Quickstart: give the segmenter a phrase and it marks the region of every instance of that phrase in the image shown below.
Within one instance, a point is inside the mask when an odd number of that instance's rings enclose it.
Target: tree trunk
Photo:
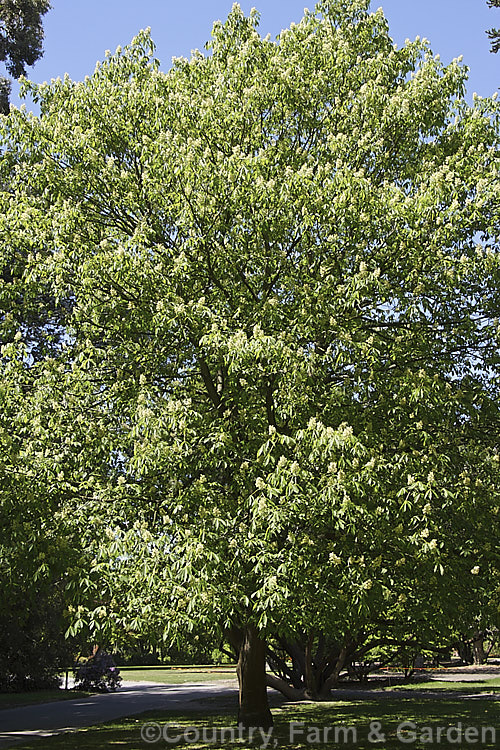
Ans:
[[[238,722],[247,728],[256,727],[268,730],[273,726],[273,718],[268,704],[266,670],[266,644],[259,636],[257,629],[252,626],[248,626],[244,629],[240,648],[237,669],[239,684],[239,707]]]
[[[306,697],[312,700],[317,700],[318,694],[316,676],[313,661],[313,648],[314,638],[313,634],[310,634],[306,643],[305,650],[305,673]]]
[[[413,668],[416,669],[423,669],[425,664],[425,659],[422,653],[417,653],[414,658],[413,664]]]
[[[457,643],[457,649],[459,656],[461,660],[464,664],[473,664],[473,656],[471,646],[469,642],[465,638]]]
[[[283,679],[275,675],[267,673],[266,677],[267,685],[272,688],[280,692],[290,700],[295,701],[303,700],[305,697],[305,688],[297,688],[291,685]]]
[[[486,660],[486,655],[484,651],[484,634],[478,631],[476,631],[472,645],[474,661],[474,664],[477,665],[484,664]]]
[[[335,668],[329,678],[327,679],[322,687],[321,696],[324,699],[328,699],[330,696],[332,688],[337,686],[340,674],[345,665],[348,652],[348,648],[345,644],[341,650],[336,662]]]

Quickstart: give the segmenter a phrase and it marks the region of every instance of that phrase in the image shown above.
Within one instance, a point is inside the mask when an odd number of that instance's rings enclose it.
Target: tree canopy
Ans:
[[[498,180],[499,104],[488,99],[463,100],[467,71],[457,60],[445,67],[421,39],[395,47],[382,11],[369,14],[367,0],[325,1],[273,41],[258,34],[258,13],[246,17],[236,4],[225,23],[215,23],[208,53],[175,60],[170,71],[161,72],[148,31],[106,58],[86,80],[24,85],[40,106],[40,117],[15,109],[2,125],[4,175],[11,176],[1,196],[3,251],[28,257],[22,280],[65,304],[64,333],[45,356],[32,358],[25,325],[2,350],[11,383],[26,379],[19,420],[28,420],[15,472],[30,472],[41,487],[51,486],[59,517],[78,529],[86,564],[67,576],[75,601],[72,632],[85,627],[120,637],[138,632],[168,638],[184,627],[217,624],[239,649],[243,723],[270,723],[265,696],[264,639],[301,633],[335,635],[343,647],[384,632],[403,638],[469,625],[488,597],[496,617],[498,598],[498,352],[500,206]]]
[[[492,28],[487,33],[491,41],[491,51],[495,53],[500,52],[500,29]],[[500,0],[488,0],[489,7],[493,7],[500,8]]]
[[[8,73],[17,79],[26,73],[26,66],[32,66],[43,54],[42,50],[43,34],[42,18],[50,8],[50,0],[0,0],[0,61],[5,63]],[[0,76],[0,110],[1,114],[7,114],[9,109],[8,101],[10,90],[10,83],[8,79]]]

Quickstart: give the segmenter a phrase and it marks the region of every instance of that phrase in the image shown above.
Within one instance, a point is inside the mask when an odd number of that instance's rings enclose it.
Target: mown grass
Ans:
[[[210,667],[181,668],[163,667],[120,667],[120,674],[124,680],[144,682],[155,682],[167,684],[179,684],[195,682],[203,682],[236,679],[236,672],[234,666],[212,668]]]
[[[485,743],[473,743],[474,747],[495,748],[500,738],[499,715],[499,702],[479,698],[470,700],[452,697],[435,700],[412,696],[407,699],[394,699],[387,694],[381,698],[343,702],[287,704],[273,711],[275,722],[274,730],[267,747],[300,749],[320,747],[324,750],[334,750],[338,747],[386,750],[399,750],[404,747],[422,750],[433,748],[464,748],[469,745],[456,742],[456,734],[449,743],[444,735],[436,742],[429,742],[427,735],[422,742],[421,735],[424,727],[431,727],[437,737],[437,727],[457,727],[460,722],[464,731],[468,727],[493,727],[497,732],[496,742],[489,732]],[[177,743],[199,750],[262,748],[264,744],[263,738],[256,734],[251,743],[246,739],[224,742],[201,738],[204,726],[210,735],[213,730],[220,736],[221,728],[235,725],[235,714],[233,710],[218,710],[213,712],[194,713],[180,712],[152,712],[79,731],[16,746],[20,750],[100,750],[107,747],[123,750],[143,750],[147,747],[176,747],[175,741],[168,743],[164,740],[148,743],[141,739],[141,727],[147,722],[156,733],[169,723],[169,736],[182,735],[186,728],[198,729],[200,741],[193,741],[193,729],[190,729],[189,742]],[[400,725],[404,722],[411,722],[417,727],[408,726],[405,734]],[[324,727],[331,727],[325,741]],[[414,742],[410,731],[415,731],[416,737]]]
[[[384,688],[389,691],[396,690],[446,690],[455,691],[478,692],[491,692],[496,690],[500,685],[500,677],[496,677],[491,679],[485,680],[478,679],[473,681],[431,680],[414,684],[402,684]]]

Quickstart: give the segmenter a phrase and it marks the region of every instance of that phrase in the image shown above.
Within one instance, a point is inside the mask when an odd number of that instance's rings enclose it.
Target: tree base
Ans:
[[[258,631],[252,626],[248,626],[244,629],[240,649],[237,670],[239,682],[239,704],[238,723],[247,729],[254,728],[269,730],[273,725],[273,719],[268,703],[266,673],[266,644],[259,636]]]

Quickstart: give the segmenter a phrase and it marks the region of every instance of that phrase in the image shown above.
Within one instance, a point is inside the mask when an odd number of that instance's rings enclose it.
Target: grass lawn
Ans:
[[[436,701],[423,698],[393,699],[387,695],[381,699],[360,700],[349,702],[302,703],[286,705],[273,711],[275,722],[274,732],[268,743],[268,748],[287,747],[296,749],[320,747],[324,750],[333,750],[338,747],[386,750],[399,750],[405,747],[421,750],[432,748],[464,748],[469,746],[456,741],[456,735],[446,739],[446,730],[461,723],[464,730],[469,727],[494,727],[498,736],[496,742],[488,732],[485,743],[473,743],[474,747],[497,748],[500,735],[499,702],[477,699],[445,698]],[[224,742],[212,738],[213,730],[219,738],[222,728],[235,726],[235,711],[207,712],[201,713],[152,712],[100,726],[16,746],[18,750],[100,750],[104,748],[116,748],[120,750],[143,750],[147,747],[174,747],[181,743],[161,741],[148,743],[140,738],[141,727],[145,722],[162,725],[170,724],[169,737],[181,734],[189,727],[191,733],[181,745],[202,750],[262,748],[267,745],[259,735],[251,743],[244,739]],[[437,739],[437,726],[445,729],[437,742],[429,742],[429,734],[422,737],[423,727],[431,727],[432,736]],[[417,727],[409,726],[404,731],[401,722],[412,722]],[[331,727],[325,740],[323,727]],[[192,728],[199,731],[197,742]],[[349,741],[344,741],[344,727]],[[204,740],[202,733],[204,727],[207,734]],[[416,735],[415,741],[411,734],[412,730]],[[291,727],[296,731],[291,737]],[[152,731],[159,731],[154,725]]]
[[[234,666],[212,668],[200,666],[192,668],[150,667],[120,667],[120,674],[124,680],[144,682],[153,682],[173,684],[179,684],[195,682],[229,680],[237,680]],[[80,691],[58,689],[48,690],[32,691],[20,693],[0,693],[0,710],[21,706],[63,700],[68,700],[86,697],[92,693]]]
[[[175,668],[169,667],[119,667],[121,677],[125,680],[147,682],[154,682],[172,684],[178,684],[194,682],[225,680],[231,680],[236,679],[236,671],[234,666],[214,667]]]
[[[0,693],[0,710],[4,709],[55,701],[75,699],[89,696],[90,693],[82,691],[76,691],[70,690],[66,691],[61,689],[51,689],[47,690],[31,691],[19,693]]]
[[[436,680],[423,682],[415,684],[403,684],[386,688],[386,690],[447,690],[473,692],[498,692],[497,688],[500,688],[500,677],[496,677],[488,680],[482,680],[479,678],[474,681],[442,681]]]

